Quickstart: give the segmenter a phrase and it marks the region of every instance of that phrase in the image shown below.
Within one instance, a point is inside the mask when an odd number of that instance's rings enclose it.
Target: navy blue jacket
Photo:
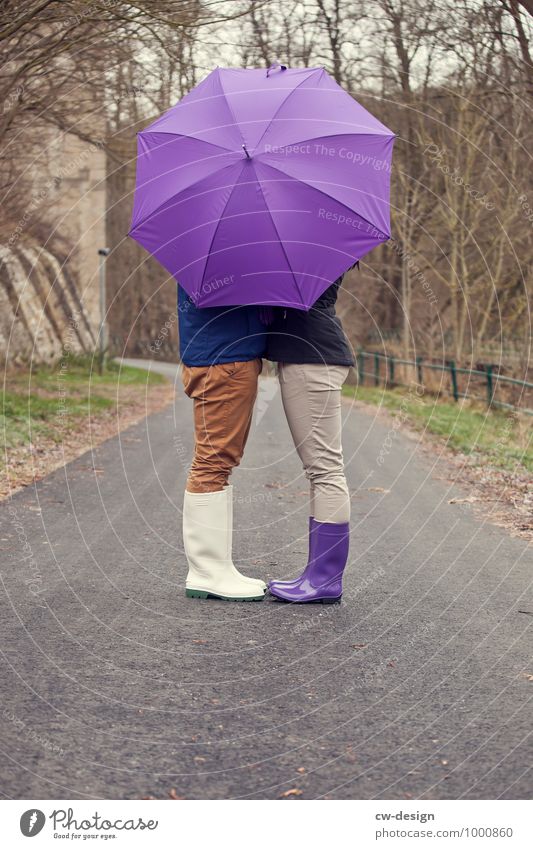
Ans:
[[[180,354],[182,362],[188,366],[205,366],[219,363],[240,362],[262,357],[266,354],[266,327],[260,322],[258,306],[234,306],[198,308],[184,290],[178,285],[178,315]]]

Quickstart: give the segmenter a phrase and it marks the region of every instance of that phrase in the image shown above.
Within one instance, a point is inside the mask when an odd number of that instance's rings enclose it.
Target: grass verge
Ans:
[[[478,403],[466,401],[457,403],[427,395],[419,396],[413,391],[400,387],[388,390],[377,387],[343,386],[344,395],[370,405],[385,408],[395,417],[400,416],[407,424],[430,433],[445,440],[448,446],[482,463],[488,462],[495,467],[513,471],[521,467],[529,472],[533,472],[532,417],[498,410],[489,410]]]
[[[21,487],[30,484],[145,417],[162,409],[173,400],[173,384],[162,375],[108,361],[100,375],[92,358],[68,356],[54,366],[41,366],[27,370],[14,370],[5,374],[0,409],[0,428],[3,450],[0,455],[0,498],[7,497]]]
[[[163,376],[140,369],[124,366],[112,361],[107,362],[101,375],[96,371],[94,362],[90,359],[69,357],[64,368],[61,363],[54,366],[40,366],[30,371],[14,371],[6,376],[0,412],[4,447],[8,449],[31,442],[36,442],[43,437],[51,439],[56,442],[62,441],[64,433],[85,424],[87,419],[113,407],[118,399],[132,394],[123,392],[127,388],[135,386],[142,396],[143,387],[166,383]]]

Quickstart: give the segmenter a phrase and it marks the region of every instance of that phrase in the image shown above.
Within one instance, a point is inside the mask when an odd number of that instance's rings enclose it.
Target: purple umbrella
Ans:
[[[137,179],[130,235],[154,255],[200,307],[246,304],[286,305],[307,310],[333,281],[375,246],[390,238],[389,194],[391,162],[394,134],[344,91],[323,68],[289,69],[277,64],[269,69],[216,69],[174,107],[138,134]]]

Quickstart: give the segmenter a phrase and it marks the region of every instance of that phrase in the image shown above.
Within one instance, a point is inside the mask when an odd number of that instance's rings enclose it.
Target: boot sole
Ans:
[[[235,597],[221,595],[205,591],[190,589],[186,589],[186,598],[209,599],[214,599],[238,602],[255,602],[264,600],[264,594],[259,596]]]
[[[272,597],[279,601],[291,604],[337,604],[341,602],[342,596],[337,597],[333,598],[319,598],[304,600],[299,601],[290,599],[286,599],[271,592]]]

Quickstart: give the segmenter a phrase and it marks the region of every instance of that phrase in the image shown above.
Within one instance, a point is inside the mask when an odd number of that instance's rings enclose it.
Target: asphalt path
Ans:
[[[1,702],[2,792],[6,798],[143,798],[364,799],[531,798],[532,641],[531,546],[473,514],[469,503],[448,503],[463,492],[434,477],[432,456],[384,419],[345,403],[344,450],[353,509],[350,559],[342,604],[295,606],[268,599],[250,604],[185,599],[186,566],[180,534],[182,494],[193,445],[191,406],[177,379],[176,405],[151,416],[1,504]],[[235,473],[235,560],[241,570],[263,578],[297,574],[305,559],[307,516],[306,484],[284,420],[275,378],[263,378],[249,444],[242,466]],[[177,376],[176,365],[157,365],[171,377]]]

